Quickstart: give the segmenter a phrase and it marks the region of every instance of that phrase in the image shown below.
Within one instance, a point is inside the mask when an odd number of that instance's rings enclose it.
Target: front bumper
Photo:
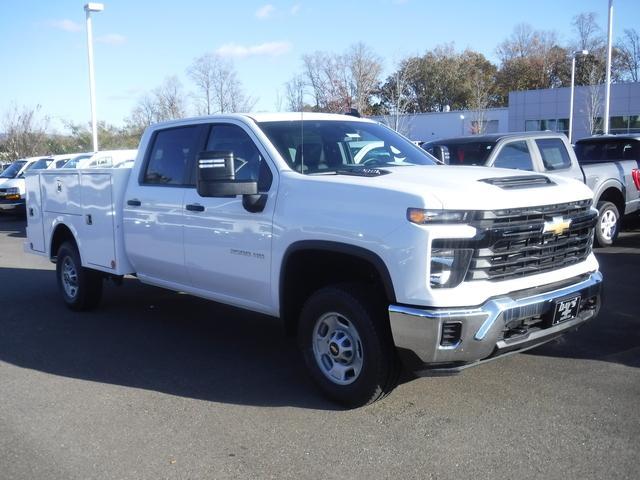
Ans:
[[[429,368],[458,369],[507,353],[532,348],[555,338],[597,316],[601,303],[602,273],[594,272],[568,285],[559,285],[546,290],[537,289],[533,291],[517,292],[491,299],[479,307],[447,309],[443,308],[427,309],[395,305],[389,307],[390,324],[395,344],[408,367],[415,371]],[[551,319],[554,313],[556,301],[579,294],[582,300],[580,310],[575,318],[552,326]],[[446,326],[459,324],[459,339],[452,343],[443,341],[443,329]]]
[[[23,211],[25,210],[25,199],[15,200],[7,200],[4,198],[0,198],[0,211],[8,212]]]

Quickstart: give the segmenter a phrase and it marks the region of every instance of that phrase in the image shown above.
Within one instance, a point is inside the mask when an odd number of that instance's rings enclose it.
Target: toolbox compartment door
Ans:
[[[27,228],[28,248],[35,252],[45,253],[45,247],[44,232],[41,191],[40,185],[41,179],[40,175],[36,174],[26,175],[25,181],[26,183],[26,204]]]
[[[87,267],[96,266],[113,269],[116,264],[115,245],[115,217],[112,187],[112,176],[108,173],[89,173],[83,172],[81,176],[82,198],[82,211],[83,219],[81,223],[81,247],[83,262]]]

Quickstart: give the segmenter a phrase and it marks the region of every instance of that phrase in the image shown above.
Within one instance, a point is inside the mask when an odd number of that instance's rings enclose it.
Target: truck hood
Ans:
[[[25,188],[25,182],[24,178],[14,178],[12,179],[0,179],[0,188],[12,188],[16,187],[20,189],[21,194],[24,194]]]
[[[382,168],[390,173],[379,177],[367,178],[340,175],[333,177],[336,181],[354,182],[362,186],[367,184],[381,188],[394,190],[423,197],[426,208],[439,208],[458,210],[490,210],[562,203],[592,198],[592,193],[583,183],[563,177],[524,171],[485,167],[463,166],[435,166],[410,166]],[[548,178],[552,183],[539,185],[532,184],[510,188],[490,183],[491,179],[510,178],[523,176]]]

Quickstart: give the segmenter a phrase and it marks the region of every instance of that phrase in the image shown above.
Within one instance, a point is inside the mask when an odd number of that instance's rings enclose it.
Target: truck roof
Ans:
[[[589,137],[583,138],[575,142],[576,144],[580,143],[584,143],[607,142],[612,140],[616,140],[629,141],[627,140],[636,141],[640,141],[640,133],[636,134],[626,134],[600,135]]]
[[[510,132],[490,134],[480,135],[475,135],[452,137],[438,139],[425,142],[425,145],[444,143],[449,142],[459,144],[482,142],[495,143],[503,139],[519,137],[520,138],[558,137],[564,134],[560,132],[544,131],[529,131],[527,132]]]
[[[341,114],[320,113],[310,112],[288,112],[268,113],[263,112],[259,113],[244,113],[224,114],[193,117],[162,122],[152,125],[152,127],[178,125],[187,124],[200,121],[210,121],[236,119],[240,119],[244,120],[249,119],[258,122],[267,122],[280,121],[284,122],[291,121],[307,120],[326,121],[349,121],[372,122],[372,120]]]

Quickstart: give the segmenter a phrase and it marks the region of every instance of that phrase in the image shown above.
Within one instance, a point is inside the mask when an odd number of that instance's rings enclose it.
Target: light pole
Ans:
[[[603,134],[609,134],[609,121],[610,99],[611,77],[611,68],[612,46],[613,13],[613,0],[609,0],[608,17],[608,33],[607,50],[606,73],[605,98],[603,130]]]
[[[576,51],[572,53],[571,79],[570,98],[569,122],[568,131],[568,137],[570,145],[572,141],[573,110],[574,108],[574,100],[575,78],[575,71],[576,59],[577,55],[584,56],[588,55],[588,50],[582,50],[580,51]]]
[[[104,10],[104,5],[100,3],[86,3],[84,7],[86,15],[87,42],[88,46],[89,77],[90,83],[91,120],[92,122],[92,135],[93,151],[98,152],[98,142],[95,100],[95,82],[93,60],[93,48],[92,29],[91,12],[100,12]]]
[[[461,135],[464,136],[464,122],[465,116],[462,114],[460,114],[459,117],[461,121]]]

